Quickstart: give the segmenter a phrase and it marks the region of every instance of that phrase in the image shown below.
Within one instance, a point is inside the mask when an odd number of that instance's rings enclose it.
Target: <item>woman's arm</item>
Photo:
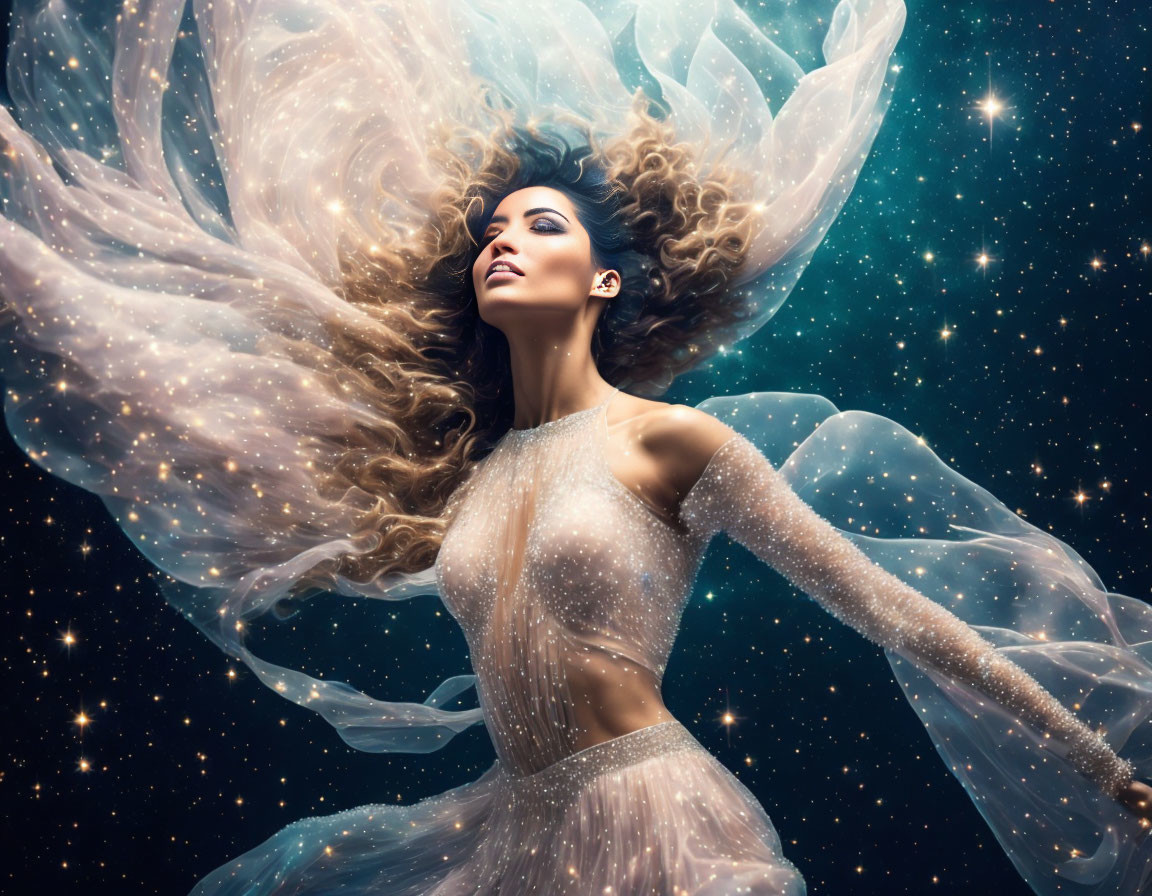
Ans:
[[[691,420],[681,440],[682,467],[701,455],[707,446],[720,443],[680,503],[680,518],[691,531],[706,538],[723,530],[816,600],[826,610],[877,644],[907,653],[992,697],[1028,724],[1068,745],[1068,762],[1111,795],[1119,797],[1132,780],[1133,765],[1117,756],[1101,735],[1089,728],[1015,663],[1005,657],[965,622],[875,563],[799,497],[784,478],[751,442],[707,414],[696,412],[711,422]],[[680,424],[688,422],[680,411]]]

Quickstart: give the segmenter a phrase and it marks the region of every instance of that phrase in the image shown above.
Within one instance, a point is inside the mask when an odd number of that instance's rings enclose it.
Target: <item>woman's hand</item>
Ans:
[[[1116,798],[1121,804],[1146,821],[1152,821],[1152,786],[1143,781],[1133,779],[1121,789]]]

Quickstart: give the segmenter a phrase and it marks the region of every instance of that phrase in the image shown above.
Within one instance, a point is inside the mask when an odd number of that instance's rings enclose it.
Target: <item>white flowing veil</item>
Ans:
[[[244,631],[311,570],[338,557],[368,553],[378,542],[354,527],[374,497],[352,487],[333,495],[319,478],[348,441],[387,427],[376,407],[347,397],[345,371],[328,348],[334,331],[371,324],[338,294],[342,250],[402,243],[424,224],[441,175],[429,157],[434,134],[454,124],[483,129],[492,112],[477,97],[495,97],[519,120],[611,138],[625,125],[637,86],[659,102],[679,139],[693,143],[702,176],[716,165],[751,173],[745,196],[760,212],[739,283],[750,312],[739,339],[756,332],[784,302],[855,183],[890,99],[890,58],[905,21],[902,0],[769,3],[767,34],[730,0],[677,3],[619,0],[533,2],[361,0],[144,0],[118,8],[50,0],[16,3],[7,74],[17,117],[0,108],[0,271],[6,423],[20,447],[45,470],[99,495],[133,543],[165,574],[164,595],[225,652],[240,659],[279,694],[322,715],[359,750],[429,752],[482,719],[479,710],[446,708],[475,681],[469,674],[449,677],[421,703],[389,701],[258,658],[245,646]],[[880,564],[973,624],[1105,736],[1145,776],[1152,774],[1148,605],[1107,591],[1085,561],[952,470],[897,423],[863,412],[841,413],[818,396],[755,392],[700,405],[750,436],[810,503]],[[936,745],[1030,884],[1066,893],[1104,893],[1106,886],[1144,882],[1148,842],[1131,814],[1090,794],[1042,737],[957,683],[891,654],[893,669]],[[437,593],[432,569],[358,583],[339,578],[333,593],[397,601]],[[805,71],[795,50],[819,23],[823,59]]]
[[[802,499],[877,564],[961,618],[1028,673],[1135,766],[1137,778],[1152,776],[1152,608],[1146,602],[1109,591],[1089,564],[1068,545],[1026,521],[986,490],[949,467],[916,435],[884,416],[862,411],[840,411],[823,396],[796,393],[764,392],[707,399],[698,406],[748,437]],[[942,759],[963,786],[1020,873],[1038,894],[1144,894],[1152,881],[1152,842],[1142,821],[1075,771],[1065,746],[1024,723],[994,698],[912,656],[885,650],[891,669]]]
[[[17,5],[7,74],[20,125],[0,109],[2,229],[0,257],[9,352],[5,355],[6,419],[16,441],[41,467],[100,496],[138,549],[176,581],[164,585],[166,596],[212,639],[285,697],[323,714],[352,746],[367,750],[433,751],[480,718],[479,711],[442,708],[474,681],[467,674],[449,679],[422,704],[386,701],[261,660],[244,647],[244,624],[272,607],[309,570],[338,556],[370,551],[376,538],[356,534],[354,522],[374,499],[354,489],[326,495],[316,481],[356,430],[381,430],[376,409],[344,397],[340,364],[325,349],[333,329],[365,326],[357,307],[339,298],[341,248],[400,244],[424,222],[441,176],[427,157],[437,126],[491,124],[479,93],[496,94],[519,119],[575,123],[607,138],[626,120],[632,97],[613,60],[628,45],[658,82],[679,131],[702,145],[701,166],[721,161],[761,172],[757,187],[772,226],[753,244],[749,306],[761,309],[749,332],[777,309],[848,193],[882,114],[886,62],[904,17],[900,3],[840,5],[825,44],[828,64],[807,76],[731,3],[697,4],[689,12],[654,3],[462,3],[392,2],[142,2],[111,12],[56,0]],[[362,583],[339,581],[339,593],[395,600],[436,592],[431,569]],[[774,122],[758,83],[790,98]]]

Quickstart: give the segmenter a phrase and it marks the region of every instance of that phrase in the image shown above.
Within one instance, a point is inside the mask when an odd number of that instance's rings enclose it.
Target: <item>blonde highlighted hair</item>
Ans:
[[[488,135],[444,129],[433,161],[444,173],[427,226],[406,244],[348,253],[344,260],[343,297],[368,313],[372,325],[332,333],[333,351],[348,372],[344,386],[391,423],[347,448],[329,483],[334,488],[356,485],[379,499],[363,525],[380,536],[376,550],[345,560],[338,572],[358,582],[391,572],[416,572],[432,565],[451,515],[450,498],[467,478],[471,467],[511,425],[513,411],[508,346],[502,333],[479,318],[470,272],[485,224],[502,197],[526,186],[550,186],[569,195],[590,238],[596,263],[621,272],[622,292],[605,306],[590,346],[602,377],[625,390],[654,397],[664,393],[675,377],[708,359],[749,314],[739,292],[728,287],[744,256],[751,226],[749,205],[732,197],[742,194],[733,171],[700,178],[690,146],[676,142],[672,126],[649,113],[643,93],[637,90],[626,135],[602,144],[584,129],[573,142],[551,129],[513,127],[508,113],[492,109],[499,126]],[[319,569],[313,584],[324,587]]]

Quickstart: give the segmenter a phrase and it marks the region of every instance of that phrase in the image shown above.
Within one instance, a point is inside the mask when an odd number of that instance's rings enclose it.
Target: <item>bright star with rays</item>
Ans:
[[[987,120],[989,128],[989,143],[991,143],[994,123],[997,118],[1002,118],[1004,114],[1010,107],[992,91],[990,83],[987,95],[976,103],[976,107]]]

